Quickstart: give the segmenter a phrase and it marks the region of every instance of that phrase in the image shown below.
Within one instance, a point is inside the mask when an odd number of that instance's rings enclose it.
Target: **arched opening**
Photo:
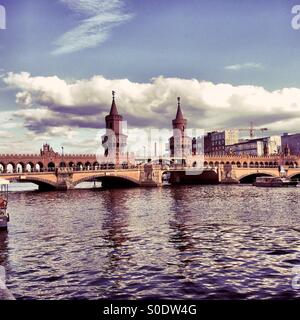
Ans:
[[[1,163],[0,164],[0,173],[4,173],[5,171],[5,164]]]
[[[51,163],[48,163],[48,171],[54,171],[55,169],[55,164],[53,162],[49,162]]]
[[[269,163],[267,162],[265,162],[265,168],[268,168],[269,167]]]
[[[66,167],[66,163],[64,162],[60,162],[59,167],[61,168],[65,168]]]
[[[235,166],[237,164],[233,161],[232,160],[231,165]]]
[[[100,166],[98,162],[94,162],[93,165],[94,170],[98,170]]]
[[[76,169],[80,171],[83,170],[83,163],[82,162],[78,162],[76,166]]]
[[[6,168],[6,172],[9,173],[13,173],[15,170],[15,165],[13,163],[9,163]]]
[[[238,161],[236,164],[239,169],[241,167],[241,163]]]
[[[204,167],[207,167],[208,166],[208,162],[206,161],[204,161]]]
[[[250,168],[254,168],[254,163],[252,162],[250,162]]]
[[[243,162],[243,168],[247,168],[248,166],[247,162]]]
[[[260,162],[259,165],[260,168],[264,168],[264,163],[262,162]]]
[[[197,162],[195,160],[192,165],[194,167],[198,166],[197,165]]]
[[[71,161],[71,163],[70,161],[68,165],[71,169],[72,168],[75,166],[75,163]]]
[[[215,167],[219,167],[219,162],[217,160],[215,163]]]
[[[26,164],[25,171],[27,172],[31,172],[35,171],[34,168],[35,168],[33,163],[31,162],[30,162]]]
[[[258,168],[259,167],[259,163],[257,162],[255,162],[255,167]]]
[[[224,165],[224,163],[223,161],[220,163],[223,167]]]
[[[256,180],[257,177],[271,176],[272,178],[272,175],[263,173],[254,173],[256,174],[251,174],[241,178],[239,181],[241,182],[239,183],[246,184],[253,184]]]
[[[123,161],[122,164],[122,169],[128,169],[128,163],[125,161]]]
[[[19,173],[24,173],[25,171],[25,167],[24,163],[20,162],[22,163],[18,163],[16,166],[16,172]]]
[[[85,168],[86,170],[90,170],[91,168],[91,163],[90,162],[86,162],[85,164]]]
[[[273,166],[273,162],[269,162],[269,167],[272,168]]]
[[[44,168],[44,166],[42,162],[38,162],[35,166],[36,171],[38,172],[42,172]]]

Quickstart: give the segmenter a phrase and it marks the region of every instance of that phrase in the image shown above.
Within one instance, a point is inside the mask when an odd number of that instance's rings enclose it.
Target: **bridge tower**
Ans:
[[[116,92],[112,91],[112,103],[109,115],[105,116],[106,128],[106,132],[104,136],[102,136],[102,144],[104,148],[104,156],[106,157],[107,161],[115,164],[119,164],[122,162],[126,162],[126,155],[125,151],[127,143],[127,136],[123,133],[123,129],[122,125],[123,123],[123,118],[118,112],[115,100],[115,93]]]
[[[181,108],[180,97],[178,97],[177,100],[178,103],[176,116],[174,120],[172,120],[173,130],[173,136],[169,140],[170,153],[170,157],[173,158],[175,163],[185,163],[185,158],[190,155],[191,155],[192,151],[192,139],[186,135],[186,131],[187,121],[184,117]]]

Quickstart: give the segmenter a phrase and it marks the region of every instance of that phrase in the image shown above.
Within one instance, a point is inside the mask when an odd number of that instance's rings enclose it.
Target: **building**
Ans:
[[[192,140],[192,155],[204,155],[205,144],[205,140],[206,136],[199,136],[196,138],[195,136]]]
[[[104,148],[104,157],[106,158],[106,162],[109,163],[119,164],[127,161],[126,155],[127,137],[123,132],[122,124],[123,122],[123,118],[118,112],[117,107],[115,101],[115,93],[116,92],[112,91],[112,103],[109,115],[105,116],[106,128],[106,133],[102,137],[102,145]]]
[[[232,145],[238,142],[239,138],[239,131],[236,129],[225,129],[227,130],[220,131],[208,132],[206,136],[204,138],[204,153],[207,155],[225,155],[226,153],[226,146],[231,145]]]
[[[295,134],[291,134],[285,133],[281,137],[282,152],[286,155],[300,155],[300,135],[299,133]]]
[[[42,150],[41,148],[40,150],[40,155],[43,156],[57,156],[58,154],[58,153],[54,151],[52,147],[47,143],[43,144]]]
[[[247,140],[243,140],[237,143],[230,145],[226,146],[225,150],[227,155],[243,155],[262,156],[275,155],[280,153],[281,147],[281,136],[272,136],[270,137],[266,137]]]
[[[173,128],[173,136],[169,140],[170,152],[170,156],[174,162],[180,163],[184,163],[186,158],[192,154],[192,139],[186,135],[186,131],[187,121],[183,116],[180,103],[180,97],[177,98],[178,103],[176,117],[172,122]]]

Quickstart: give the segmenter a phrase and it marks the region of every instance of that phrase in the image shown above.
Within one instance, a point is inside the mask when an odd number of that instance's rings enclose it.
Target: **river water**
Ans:
[[[66,192],[49,192],[27,191],[11,193],[9,206],[11,217],[8,233],[0,233],[0,263],[7,269],[8,285],[17,299],[97,299],[101,298],[120,299],[158,298],[179,299],[185,298],[202,299],[300,298],[300,289],[292,289],[293,267],[300,264],[300,211],[299,204],[300,188],[258,188],[250,186],[195,186],[153,188],[141,188],[106,190],[100,189],[78,189]]]

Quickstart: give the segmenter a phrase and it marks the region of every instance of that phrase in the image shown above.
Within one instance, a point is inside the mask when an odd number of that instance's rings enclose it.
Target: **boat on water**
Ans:
[[[284,177],[257,177],[256,180],[253,185],[259,187],[284,187],[297,186],[298,182],[296,181],[294,181]]]
[[[0,179],[0,231],[7,230],[7,226],[9,221],[9,215],[7,211],[8,201],[8,189],[9,181],[2,179]]]

